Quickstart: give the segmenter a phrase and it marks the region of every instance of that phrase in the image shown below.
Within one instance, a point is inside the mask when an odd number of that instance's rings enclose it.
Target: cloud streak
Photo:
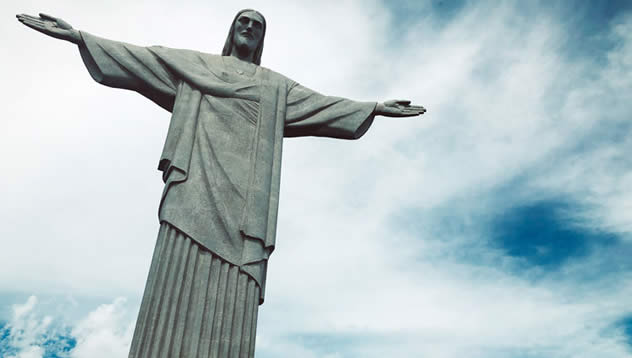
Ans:
[[[119,298],[108,304],[101,305],[77,322],[73,322],[73,327],[68,327],[68,322],[64,322],[62,317],[53,318],[49,315],[45,315],[39,307],[37,296],[30,296],[25,303],[13,305],[14,315],[10,321],[0,326],[0,353],[7,358],[44,358],[48,357],[75,358],[123,357],[127,355],[131,341],[133,330],[133,322],[126,308],[125,299]]]
[[[260,314],[257,356],[336,357],[430,356],[437,357],[630,357],[626,328],[617,323],[632,313],[627,305],[632,279],[630,265],[625,264],[630,245],[632,188],[629,135],[632,91],[632,22],[629,11],[603,21],[597,34],[574,30],[586,21],[540,4],[526,5],[464,2],[446,10],[437,2],[396,6],[379,2],[344,1],[290,5],[272,2],[255,6],[266,15],[269,26],[263,64],[323,93],[367,100],[407,97],[429,109],[424,118],[404,120],[379,119],[361,141],[347,142],[322,139],[292,139],[285,143],[277,251],[271,260],[266,302]],[[2,75],[10,83],[1,92],[9,101],[2,109],[4,135],[0,147],[8,155],[3,162],[13,175],[3,176],[0,194],[7,202],[0,210],[5,225],[0,230],[4,248],[0,259],[14,269],[0,273],[0,291],[40,292],[59,296],[67,292],[109,303],[68,324],[76,343],[70,357],[125,356],[133,328],[126,305],[137,308],[156,234],[155,213],[161,189],[155,166],[168,124],[168,114],[136,95],[95,85],[86,73],[74,49],[2,22],[12,51]],[[95,34],[140,44],[156,44],[218,52],[235,11],[252,4],[155,4],[151,9],[135,3],[120,3],[115,14],[112,5],[59,3],[59,15]],[[544,203],[564,203],[567,210],[546,214],[553,226],[575,233],[590,250],[548,266],[513,255],[494,236],[502,215],[524,220],[519,209]],[[537,242],[519,230],[508,244]],[[584,42],[602,45],[595,51],[574,51]],[[28,303],[18,307],[23,321],[32,309]],[[614,238],[609,245],[591,245],[605,236]],[[39,53],[55,54],[56,59],[40,60]],[[32,344],[20,343],[25,353]],[[114,298],[125,295],[129,303]]]

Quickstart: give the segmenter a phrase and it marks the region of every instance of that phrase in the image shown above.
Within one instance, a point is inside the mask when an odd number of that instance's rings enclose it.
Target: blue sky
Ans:
[[[189,1],[179,4],[131,2],[81,3],[60,0],[53,6],[36,0],[3,2],[4,14],[46,12],[63,17],[77,28],[100,36],[145,45],[153,44],[218,52],[235,11],[248,7],[260,9],[269,24],[262,64],[323,93],[361,100],[409,99],[429,109],[421,119],[379,119],[359,142],[304,137],[285,142],[277,248],[270,262],[266,300],[260,311],[257,342],[258,357],[632,357],[632,171],[632,127],[632,3],[625,1],[510,2],[476,1],[413,1],[233,2],[229,4]],[[156,166],[168,124],[168,113],[135,94],[102,87],[92,81],[73,46],[43,37],[8,17],[0,22],[7,48],[0,74],[4,79],[0,147],[7,174],[0,179],[1,261],[7,269],[0,271],[0,354],[1,358],[125,357],[128,349],[158,227],[156,214],[162,184]]]

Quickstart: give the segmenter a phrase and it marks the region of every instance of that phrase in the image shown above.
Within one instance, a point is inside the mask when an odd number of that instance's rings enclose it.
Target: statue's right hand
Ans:
[[[73,28],[70,24],[63,20],[46,14],[40,13],[38,17],[25,14],[16,15],[17,19],[26,26],[52,37],[72,42],[76,44],[81,44],[81,38],[79,32]]]

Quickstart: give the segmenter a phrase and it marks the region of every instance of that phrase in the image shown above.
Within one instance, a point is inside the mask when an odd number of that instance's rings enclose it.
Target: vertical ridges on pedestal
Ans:
[[[234,357],[254,358],[254,349],[259,296],[259,287],[252,278],[240,270],[238,266],[229,263],[201,247],[193,240],[167,223],[163,223],[158,238],[135,330],[129,358],[179,357],[217,358]]]

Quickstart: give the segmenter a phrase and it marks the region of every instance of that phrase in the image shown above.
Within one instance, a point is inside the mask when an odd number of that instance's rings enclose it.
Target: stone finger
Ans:
[[[26,14],[21,14],[20,16],[26,19],[32,20],[35,21],[40,21],[42,20],[38,17]]]
[[[39,13],[40,18],[45,19],[43,20],[57,21],[57,18],[50,15],[48,15],[44,13]]]
[[[24,20],[19,20],[25,25],[31,27],[35,29],[43,29],[44,27],[43,23],[39,22],[40,21],[35,21],[27,19],[22,19]]]

